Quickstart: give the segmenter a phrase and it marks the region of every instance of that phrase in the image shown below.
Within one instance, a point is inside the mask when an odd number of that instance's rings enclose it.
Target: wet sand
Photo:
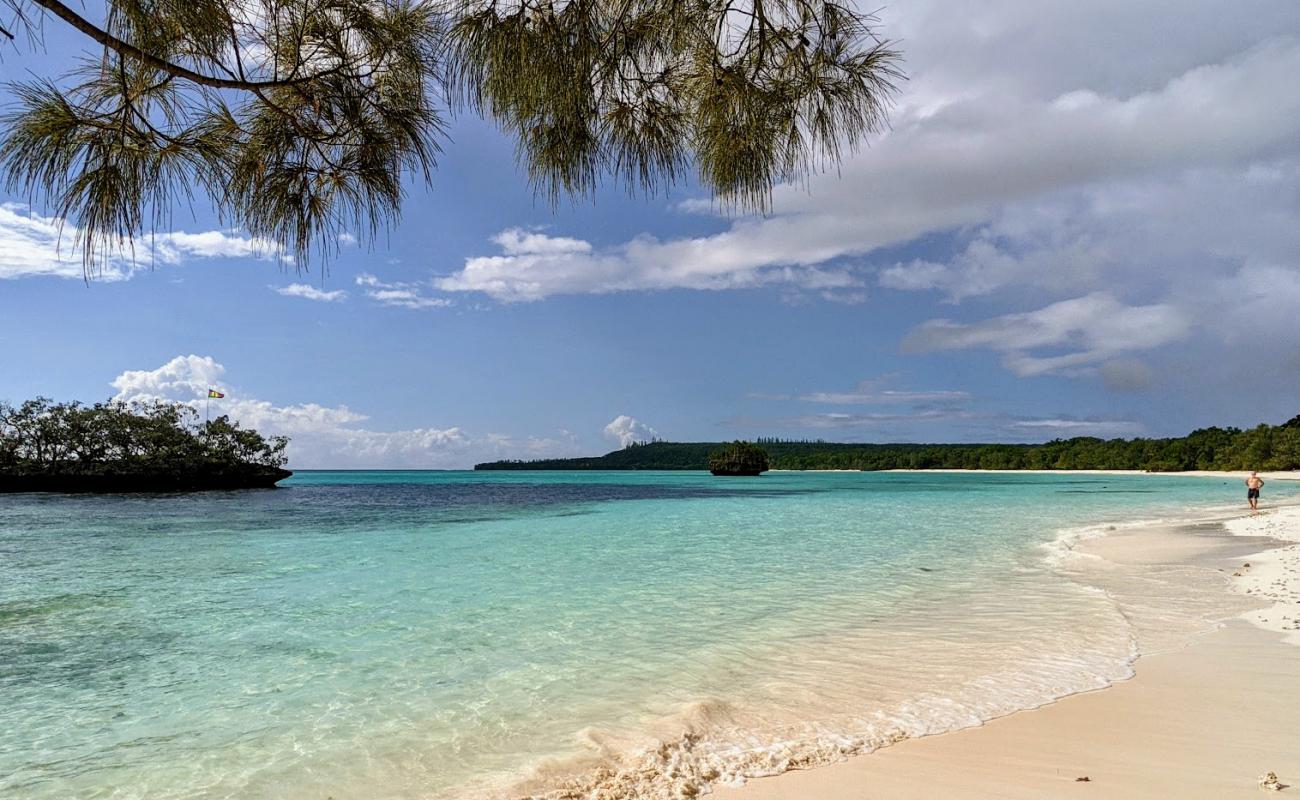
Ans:
[[[1071,696],[1047,706],[998,719],[977,728],[911,740],[837,764],[755,780],[742,787],[716,789],[719,800],[931,800],[935,798],[1178,798],[1185,800],[1272,796],[1260,788],[1260,778],[1273,771],[1286,787],[1277,797],[1300,796],[1300,648],[1284,641],[1300,627],[1300,545],[1300,509],[1284,507],[1251,519],[1213,520],[1193,526],[1126,531],[1077,545],[1081,552],[1129,570],[1193,567],[1222,574],[1222,580],[1210,579],[1208,591],[1222,591],[1227,599],[1255,607],[1217,630],[1165,650],[1154,627],[1135,667],[1136,677],[1099,691]]]

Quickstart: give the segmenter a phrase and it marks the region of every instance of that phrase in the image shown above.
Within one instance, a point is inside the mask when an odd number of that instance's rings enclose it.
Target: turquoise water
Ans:
[[[1065,577],[1052,563],[1053,544],[1066,528],[1186,514],[1188,508],[1240,503],[1239,483],[1207,478],[940,474],[772,473],[757,479],[718,479],[695,473],[304,472],[274,491],[147,497],[0,496],[0,798],[441,798],[598,786],[609,795],[654,797],[868,749],[887,740],[969,724],[1122,677],[1133,655],[1134,637],[1105,593]]]

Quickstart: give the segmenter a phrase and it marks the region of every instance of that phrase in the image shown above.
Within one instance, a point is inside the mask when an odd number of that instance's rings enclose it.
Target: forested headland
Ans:
[[[293,473],[284,469],[287,437],[266,437],[223,416],[201,423],[192,407],[171,403],[56,403],[43,397],[16,406],[0,402],[0,492],[146,492],[254,488],[269,488]]]
[[[856,470],[923,469],[1060,470],[1141,470],[1159,472],[1191,470],[1300,470],[1300,415],[1281,425],[1261,425],[1247,429],[1210,427],[1176,438],[1103,439],[1091,437],[1060,439],[1040,444],[871,444],[759,439],[757,443],[767,452],[772,469],[833,469]],[[704,442],[684,443],[657,441],[632,445],[599,457],[492,462],[475,465],[480,470],[708,470],[708,455],[724,444]]]

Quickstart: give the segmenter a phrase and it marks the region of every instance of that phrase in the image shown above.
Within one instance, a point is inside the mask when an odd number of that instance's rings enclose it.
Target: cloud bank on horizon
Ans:
[[[221,387],[227,395],[210,408],[214,417],[223,414],[264,434],[290,436],[289,466],[293,468],[365,469],[370,468],[461,469],[483,461],[525,455],[530,458],[560,457],[578,455],[573,434],[562,430],[554,437],[529,437],[523,440],[496,433],[474,435],[457,426],[389,431],[372,430],[362,426],[370,417],[345,406],[328,407],[313,403],[280,405],[245,394],[225,381],[226,367],[211,356],[179,355],[155,369],[122,371],[111,383],[116,392],[113,399],[125,402],[175,402],[205,412],[209,387]]]
[[[512,436],[493,432],[475,434],[460,426],[378,430],[366,426],[370,416],[349,407],[304,403],[280,405],[249,393],[228,381],[227,367],[210,356],[178,355],[156,368],[123,371],[111,381],[115,400],[126,402],[173,402],[216,416],[224,415],[266,434],[290,436],[289,467],[300,469],[466,469],[479,462],[503,459],[547,459],[592,455],[591,445],[572,431],[561,429],[548,435]],[[880,376],[845,392],[814,392],[788,399],[820,406],[864,405],[892,407],[886,412],[820,412],[786,419],[730,420],[724,426],[792,427],[843,432],[867,427],[885,431],[900,424],[959,421],[981,432],[992,432],[998,440],[1031,441],[1074,436],[1115,437],[1141,435],[1144,427],[1136,421],[1112,418],[1019,417],[978,408],[969,393],[961,391],[888,389],[895,376]],[[605,441],[620,448],[663,438],[659,430],[628,414],[618,414],[600,430]],[[208,388],[221,389],[227,396],[208,405]],[[713,438],[727,439],[727,432]]]

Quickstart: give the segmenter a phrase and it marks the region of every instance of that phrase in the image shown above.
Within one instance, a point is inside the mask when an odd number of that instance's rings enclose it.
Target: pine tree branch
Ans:
[[[221,78],[203,74],[146,52],[100,28],[79,15],[70,8],[57,0],[33,0],[36,4],[46,9],[84,34],[125,57],[131,58],[152,67],[200,85],[220,89],[232,89],[250,91],[300,85],[330,74],[333,70],[298,78],[258,81],[230,78]]]

